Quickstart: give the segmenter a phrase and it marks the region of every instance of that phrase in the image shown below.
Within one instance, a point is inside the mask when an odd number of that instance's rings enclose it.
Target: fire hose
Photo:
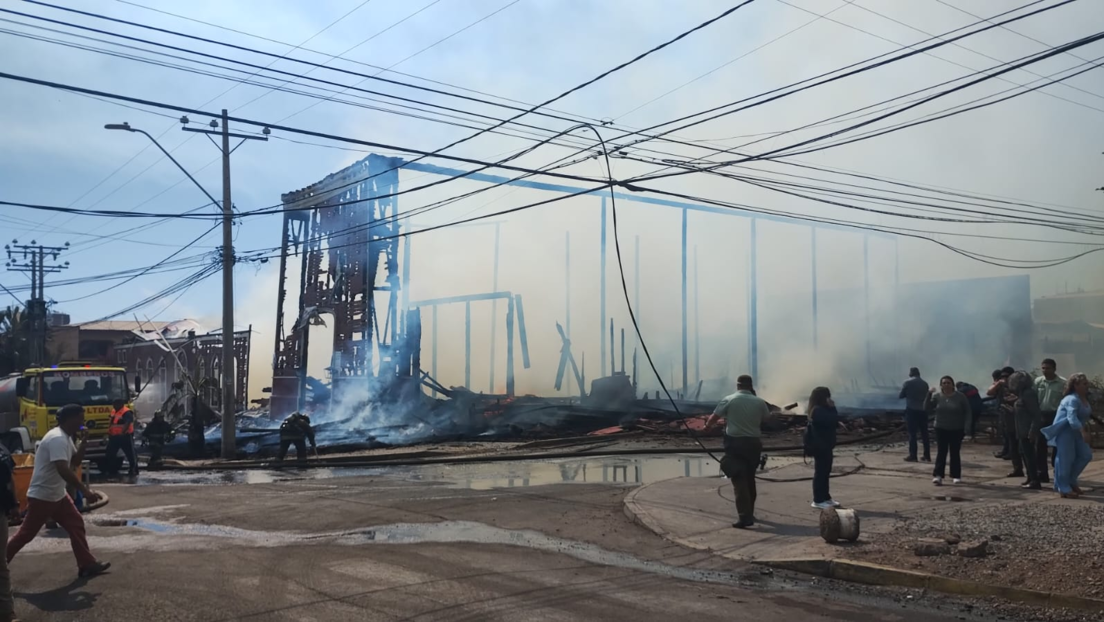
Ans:
[[[468,464],[486,462],[504,462],[574,458],[589,458],[642,455],[683,454],[698,454],[712,451],[721,452],[721,448],[651,448],[613,449],[591,452],[569,451],[467,456],[427,456],[419,458],[401,458],[356,456],[312,459],[304,463],[296,464],[295,468],[377,467],[400,466],[415,466],[441,464]],[[215,463],[195,464],[182,464],[164,463],[160,470],[190,471],[273,469],[277,464],[271,461],[227,461]],[[864,443],[885,438],[900,431],[896,428],[882,432],[840,442],[837,447]],[[774,453],[802,451],[802,444],[766,448]]]

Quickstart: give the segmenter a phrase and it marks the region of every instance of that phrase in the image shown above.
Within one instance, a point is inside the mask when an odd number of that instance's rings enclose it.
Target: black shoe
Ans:
[[[926,456],[922,458],[921,457],[921,461],[929,463],[933,461],[932,460],[930,457],[931,456]]]
[[[918,461],[916,457],[914,456],[909,456],[904,459],[905,462],[910,462],[914,463]]]
[[[78,576],[81,578],[87,578],[96,576],[105,573],[111,566],[111,564],[107,562],[96,562],[79,570]]]
[[[1010,455],[1002,452],[996,452],[992,455],[996,458],[1001,459],[1010,459]]]
[[[1038,482],[1026,482],[1020,486],[1022,489],[1040,490],[1042,485]]]
[[[737,522],[732,524],[733,528],[744,529],[753,526],[755,522],[754,517],[741,517]]]
[[[1015,478],[1024,477],[1024,473],[1021,471],[1014,471],[1005,476],[1007,477],[1005,478]]]
[[[1048,477],[1043,477],[1039,479],[1040,484],[1050,484],[1051,482],[1050,478]]]

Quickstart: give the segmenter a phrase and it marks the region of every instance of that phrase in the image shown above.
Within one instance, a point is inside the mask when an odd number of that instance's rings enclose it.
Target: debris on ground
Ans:
[[[1104,599],[1104,538],[1100,537],[1104,518],[1104,505],[1083,502],[1077,503],[998,504],[949,509],[942,512],[903,518],[890,532],[873,536],[865,548],[854,551],[856,559],[946,576],[1020,588],[1100,599]],[[1078,569],[1075,579],[1071,580],[1071,569]],[[950,546],[949,541],[961,538],[960,542]]]

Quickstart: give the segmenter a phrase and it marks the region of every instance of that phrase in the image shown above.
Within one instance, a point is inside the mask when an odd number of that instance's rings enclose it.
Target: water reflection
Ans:
[[[564,483],[594,483],[628,485],[645,484],[678,477],[708,477],[720,475],[717,465],[709,456],[681,455],[646,455],[626,457],[598,457],[583,459],[562,459],[542,461],[490,462],[449,465],[309,468],[258,469],[231,471],[144,471],[135,483],[139,485],[205,485],[268,484],[287,481],[304,481],[348,477],[375,477],[411,481],[427,481],[480,490],[499,488],[535,486]]]

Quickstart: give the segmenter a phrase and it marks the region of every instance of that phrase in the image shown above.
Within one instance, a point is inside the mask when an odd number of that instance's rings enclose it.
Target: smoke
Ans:
[[[1029,366],[1031,337],[1023,322],[1032,297],[1063,287],[1104,288],[1100,256],[1033,272],[984,265],[922,240],[871,238],[865,263],[861,230],[820,230],[815,261],[819,302],[816,344],[812,332],[812,253],[809,227],[760,219],[757,224],[758,386],[771,400],[802,400],[820,383],[840,392],[896,385],[913,364],[930,376],[947,373],[977,384],[1006,360]],[[608,373],[613,356],[620,366],[620,329],[625,328],[629,360],[638,344],[625,305],[614,248],[611,204],[607,203],[605,264],[602,259],[602,200],[597,193],[491,219],[481,226],[445,229],[412,237],[411,300],[490,292],[494,288],[498,229],[497,289],[523,296],[532,367],[524,370],[517,349],[517,392],[551,395],[561,344],[555,323],[568,327],[576,362],[586,361],[587,381]],[[618,199],[619,235],[628,294],[659,372],[674,391],[693,391],[702,380],[704,398],[730,391],[736,375],[752,372],[749,351],[750,212],[688,212],[686,236],[687,343],[684,383],[682,210],[672,207]],[[1045,94],[1081,101],[1085,95],[1064,87],[1050,87],[999,106],[799,159],[817,165],[1100,212],[1096,138],[1104,129],[1099,113]],[[642,127],[762,92],[886,51],[890,44],[823,19],[622,118],[626,112],[814,18],[784,5],[756,3],[719,28],[707,30],[572,97],[563,108]],[[627,15],[614,4],[582,3],[565,12],[523,2],[482,26],[495,36],[460,37],[403,69],[531,102],[595,74],[595,69],[638,53],[715,10],[708,4],[678,12],[644,7]],[[747,140],[729,137],[799,126],[967,73],[995,62],[965,49],[942,48],[935,57],[928,55],[680,132],[678,136],[736,147]],[[952,236],[972,233],[1048,240],[1085,238],[1032,225],[998,223],[976,226],[884,217],[780,195],[728,179],[694,175],[651,184],[656,188],[738,202],[753,207],[849,223],[902,226],[986,254],[1031,259],[1066,255],[1081,247]],[[429,308],[423,308],[422,367],[434,373],[445,386],[469,384],[474,391],[505,391],[506,304],[472,303],[470,360],[465,349],[464,304],[438,308],[435,341]],[[274,203],[279,193],[307,185],[364,156],[270,143],[256,160],[245,148],[235,156],[235,186],[257,205]],[[277,282],[274,262],[254,274],[239,270],[238,324],[255,327],[250,373],[251,398],[271,381]],[[384,123],[367,112],[322,107],[297,119],[301,125],[398,144],[439,145],[464,137],[470,130],[400,120]],[[548,192],[514,187],[497,189],[416,217],[418,229],[551,198]],[[1094,7],[1073,5],[1021,24],[1040,40],[1056,43],[1086,34],[1098,20]],[[878,10],[933,33],[973,21],[950,8],[900,4]],[[843,6],[830,17],[895,41],[914,42],[921,35],[854,7]],[[1002,60],[1037,50],[1039,45],[996,29],[962,44]],[[413,413],[378,412],[354,390],[334,411],[366,428],[388,425]],[[488,184],[463,179],[400,197],[400,211],[410,211]],[[483,158],[528,146],[526,141],[487,135],[455,151]],[[1019,276],[1030,279],[1029,290],[1010,299],[973,279]],[[322,330],[311,338],[310,372],[320,377],[329,360],[329,335]],[[513,163],[537,168],[571,152],[547,145]],[[1010,86],[1000,82],[916,111],[917,116]],[[770,139],[747,149],[757,153],[816,135],[811,131]],[[615,158],[613,173],[621,180],[656,168]],[[659,385],[640,351],[637,371],[641,391],[654,391]],[[652,140],[643,146],[694,158],[708,153]],[[594,178],[604,175],[604,163],[592,160],[564,170]],[[759,174],[811,173],[779,163],[756,163]],[[252,240],[252,246],[271,246],[279,236],[275,224]],[[438,180],[402,171],[400,189]],[[997,1],[970,9],[986,16],[1004,9]],[[603,30],[616,20],[625,36],[609,38]],[[1055,59],[1039,72],[1057,72],[1070,59]],[[288,292],[297,291],[297,271],[289,270]],[[72,145],[48,154],[62,163]],[[570,270],[567,274],[565,233],[570,233]],[[402,36],[393,54],[415,45]],[[287,301],[287,325],[294,321],[294,300]],[[610,351],[609,320],[619,333]],[[575,394],[570,380],[557,395]],[[863,280],[871,287],[868,316]],[[823,13],[820,3],[795,2]]]

